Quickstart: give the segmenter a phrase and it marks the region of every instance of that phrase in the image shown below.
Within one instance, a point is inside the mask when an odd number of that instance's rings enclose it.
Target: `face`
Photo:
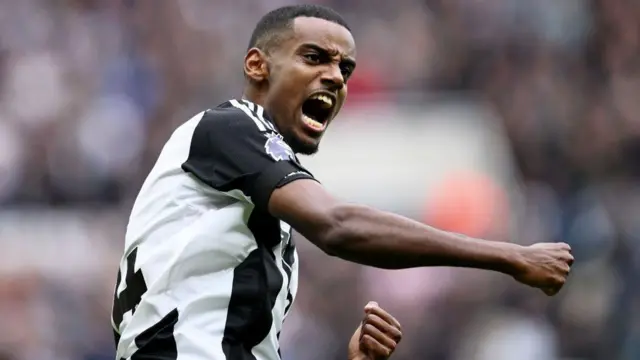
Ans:
[[[273,118],[280,132],[295,152],[303,154],[312,154],[316,152],[324,132],[342,107],[347,96],[347,82],[355,68],[355,44],[351,33],[340,25],[318,18],[301,17],[294,20],[293,32],[291,36],[286,38],[267,55],[257,50],[250,50],[245,59],[245,72],[258,84],[260,101],[267,111]]]

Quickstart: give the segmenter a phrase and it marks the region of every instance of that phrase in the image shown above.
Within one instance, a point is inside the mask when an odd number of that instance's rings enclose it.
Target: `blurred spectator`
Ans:
[[[534,300],[540,296],[488,274],[445,269],[411,270],[399,274],[357,267],[327,257],[303,245],[303,287],[285,339],[284,359],[343,359],[346,340],[357,324],[361,303],[374,296],[406,323],[407,337],[396,359],[639,359],[640,353],[639,234],[640,198],[638,157],[640,153],[640,6],[629,0],[566,0],[560,1],[470,0],[320,0],[346,14],[358,45],[358,70],[350,85],[351,104],[365,109],[372,102],[423,105],[405,94],[449,94],[483,101],[497,114],[504,128],[517,166],[515,191],[459,172],[434,189],[425,215],[405,211],[406,215],[471,235],[523,243],[562,240],[572,244],[577,258],[575,273],[559,298],[544,306]],[[267,10],[294,0],[81,0],[0,0],[0,206],[12,214],[0,214],[3,223],[15,225],[20,231],[0,227],[7,251],[0,283],[0,359],[113,359],[109,319],[111,293],[129,205],[170,132],[181,122],[202,109],[239,95],[243,79],[240,63],[254,23]],[[77,249],[67,257],[38,243],[39,233],[60,236],[59,246]],[[33,269],[28,260],[39,256],[60,267],[64,281],[45,268]],[[57,217],[40,216],[42,210],[73,213]],[[343,303],[325,301],[325,294],[339,293]],[[392,205],[402,213],[404,203]]]

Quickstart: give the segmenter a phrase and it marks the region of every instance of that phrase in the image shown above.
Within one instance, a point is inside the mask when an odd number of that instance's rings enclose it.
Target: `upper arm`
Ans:
[[[268,205],[269,211],[272,215],[283,220],[320,248],[327,251],[332,238],[332,234],[339,222],[336,216],[336,210],[340,204],[322,185],[314,181],[304,180],[299,180],[278,188],[272,194]]]
[[[224,192],[238,190],[257,207],[265,211],[272,193],[277,188],[299,179],[313,179],[312,175],[297,162],[293,153],[273,129],[273,125],[260,114],[247,107],[241,108],[237,106],[244,104],[236,102],[236,107],[220,108],[206,111],[194,130],[187,160],[182,165],[183,170],[192,174],[201,181],[214,189]]]

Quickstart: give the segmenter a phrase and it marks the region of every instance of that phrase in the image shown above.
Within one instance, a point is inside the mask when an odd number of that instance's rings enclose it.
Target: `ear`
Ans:
[[[247,53],[244,60],[244,72],[246,77],[255,82],[261,82],[267,79],[269,74],[269,69],[268,62],[266,54],[259,49],[255,48],[251,48]]]

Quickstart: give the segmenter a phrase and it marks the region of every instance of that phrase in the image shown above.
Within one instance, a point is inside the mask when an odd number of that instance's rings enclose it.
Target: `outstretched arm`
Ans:
[[[515,276],[519,281],[542,289],[549,294],[557,292],[563,284],[573,260],[567,244],[546,244],[533,247],[523,247],[516,244],[481,240],[439,230],[401,216],[363,206],[343,202],[335,199],[318,183],[312,180],[298,180],[274,190],[268,204],[270,213],[288,223],[308,239],[328,254],[366,265],[389,269],[395,269],[428,266],[454,266],[492,270]]]
[[[275,131],[259,106],[245,101],[231,101],[215,109],[201,113],[194,132],[188,157],[182,166],[183,170],[216,191],[255,205],[254,211],[266,211],[288,223],[319,247],[329,254],[367,265],[392,269],[425,266],[451,266],[468,267],[498,271],[514,276],[519,281],[542,289],[549,294],[557,292],[563,284],[573,260],[567,244],[538,244],[532,247],[523,247],[507,243],[489,242],[441,231],[400,216],[363,206],[345,203],[334,199],[297,160],[291,149]]]

